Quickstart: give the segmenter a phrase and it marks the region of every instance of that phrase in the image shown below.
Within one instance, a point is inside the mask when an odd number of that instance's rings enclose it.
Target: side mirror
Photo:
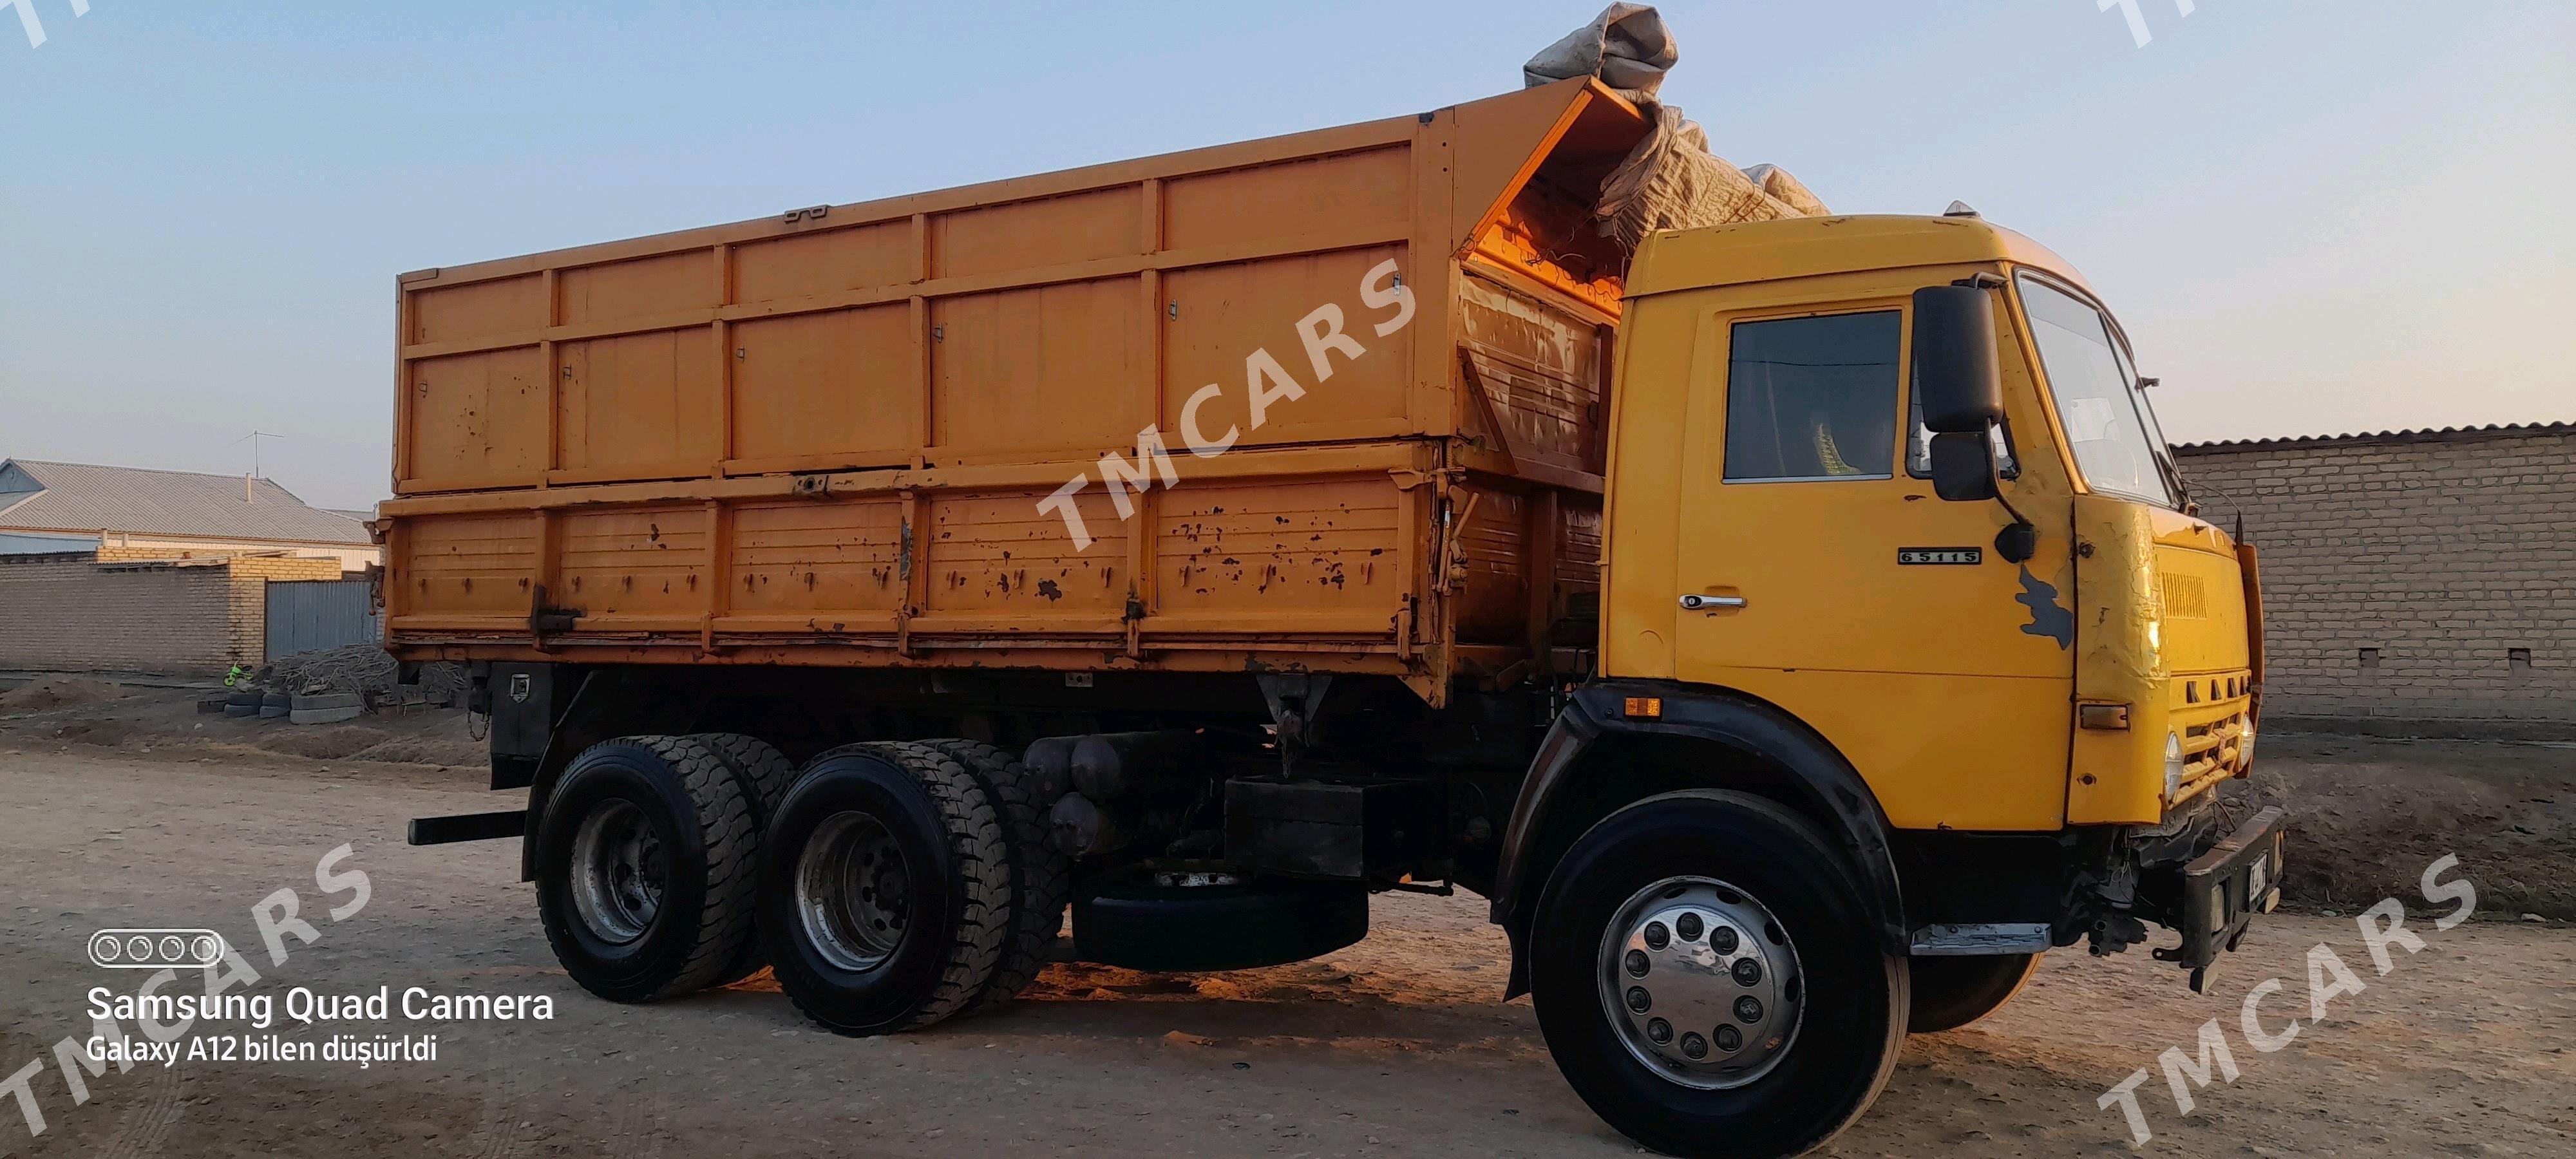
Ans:
[[[1943,501],[1980,501],[1999,498],[1995,483],[1995,464],[1989,435],[1983,429],[1973,432],[1953,431],[1933,434],[1929,442],[1930,473],[1935,495]]]
[[[1913,373],[1924,424],[1932,433],[1975,433],[1981,443],[1988,427],[2004,419],[1991,298],[1986,290],[1971,286],[1936,286],[1914,291]]]

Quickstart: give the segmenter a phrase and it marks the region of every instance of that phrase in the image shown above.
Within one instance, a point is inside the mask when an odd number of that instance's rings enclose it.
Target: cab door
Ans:
[[[2045,430],[2039,415],[1998,432],[2006,496],[2040,531],[2038,553],[2024,562],[2002,559],[1995,539],[2013,519],[1997,501],[1946,502],[1933,495],[1921,433],[1909,418],[1910,285],[1792,307],[1729,303],[1759,288],[1718,292],[1701,318],[1687,407],[1674,658],[1681,679],[1742,691],[1780,706],[1818,729],[1871,783],[1891,821],[1901,828],[2056,829],[2063,821],[2071,711],[2070,498],[2057,488],[2028,486],[2010,445],[2010,429]],[[2009,405],[2025,405],[2031,394],[2013,343],[2002,341]]]

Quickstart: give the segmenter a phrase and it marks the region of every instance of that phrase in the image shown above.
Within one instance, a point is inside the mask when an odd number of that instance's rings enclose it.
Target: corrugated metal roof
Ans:
[[[2486,438],[2576,433],[2576,422],[2560,422],[2452,427],[2252,439],[2177,444],[2175,448],[2180,453],[2228,451],[2314,445],[2447,441]]]
[[[361,545],[371,542],[363,525],[348,516],[309,506],[272,480],[252,480],[247,502],[241,477],[132,468],[13,459],[0,462],[0,528],[33,531],[104,531],[194,537],[224,542],[247,540]]]

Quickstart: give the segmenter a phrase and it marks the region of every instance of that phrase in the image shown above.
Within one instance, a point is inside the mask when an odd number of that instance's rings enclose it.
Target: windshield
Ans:
[[[2079,468],[2090,488],[2173,508],[2179,500],[2169,482],[2167,450],[2159,427],[2107,319],[2094,306],[2026,273],[2019,280],[2023,301],[2057,406]]]

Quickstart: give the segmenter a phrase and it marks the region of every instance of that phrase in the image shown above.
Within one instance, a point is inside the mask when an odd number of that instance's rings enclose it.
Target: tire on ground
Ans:
[[[989,985],[1010,931],[1011,889],[1003,821],[991,797],[961,762],[926,744],[873,743],[844,746],[816,756],[802,771],[775,814],[761,858],[758,924],[776,979],[797,1007],[828,1030],[847,1035],[872,1035],[924,1027],[967,1008]]]
[[[1901,1050],[1908,1013],[1906,962],[1880,945],[1872,902],[1840,852],[1807,821],[1770,800],[1739,793],[1701,790],[1666,794],[1630,805],[1593,826],[1563,857],[1543,887],[1529,941],[1535,1011],[1552,1055],[1569,1084],[1606,1122],[1648,1148],[1677,1156],[1787,1156],[1820,1146],[1855,1120],[1881,1092]],[[1738,1087],[1688,1086],[1629,1046],[1625,1010],[1611,1010],[1603,979],[1623,961],[1608,954],[1610,924],[1630,902],[1682,875],[1723,883],[1767,908],[1793,950],[1802,1007],[1782,1057]]]
[[[1076,951],[1085,960],[1132,969],[1162,971],[1213,971],[1257,968],[1313,959],[1362,940],[1368,929],[1368,896],[1363,883],[1258,878],[1221,884],[1165,885],[1157,882],[1148,866],[1112,870],[1081,885],[1072,906]]]
[[[1047,813],[1054,801],[1044,798],[1042,778],[1007,751],[987,743],[958,739],[925,742],[962,764],[979,782],[998,810],[1004,828],[1011,886],[1011,915],[1001,956],[984,991],[970,1003],[969,1014],[1004,1004],[1024,990],[1049,961],[1064,921],[1071,871],[1069,858],[1054,843]]]
[[[639,736],[604,741],[577,754],[550,792],[536,835],[536,879],[542,925],[558,959],[577,983],[598,996],[620,1002],[654,1001],[694,991],[713,983],[750,938],[758,838],[752,810],[715,751],[693,737]]]
[[[2004,1006],[2025,986],[2038,967],[2039,954],[2012,954],[2008,955],[1916,957],[1908,960],[1911,980],[1911,1010],[1908,1026],[1909,1034],[1935,1033],[1960,1028],[1978,1021]]]
[[[795,775],[796,767],[774,746],[759,738],[739,733],[705,733],[691,737],[711,749],[733,777],[753,815],[756,835],[763,834]],[[738,951],[709,985],[725,986],[752,976],[768,964],[756,930],[745,937]],[[752,871],[756,878],[757,850],[752,853]]]

